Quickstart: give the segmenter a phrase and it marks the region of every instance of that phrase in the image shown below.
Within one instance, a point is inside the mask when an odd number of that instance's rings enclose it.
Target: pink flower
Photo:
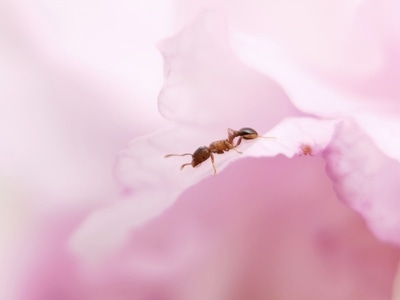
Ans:
[[[397,117],[396,55],[398,48],[395,16],[389,15],[383,24],[379,21],[396,7],[394,1],[382,4],[372,1],[326,1],[323,7],[320,1],[308,1],[289,10],[288,3],[267,1],[241,2],[177,1],[175,25],[180,31],[157,45],[164,58],[165,80],[158,98],[160,114],[170,121],[167,127],[132,140],[119,155],[114,170],[116,179],[122,186],[122,192],[113,197],[109,186],[90,182],[89,191],[96,187],[115,202],[95,201],[73,217],[71,212],[51,230],[40,231],[39,258],[25,282],[24,299],[218,299],[390,299],[396,272],[399,217],[397,210],[398,144],[393,139],[398,128]],[[164,158],[164,154],[194,152],[198,147],[227,137],[226,129],[248,127],[255,128],[259,134],[273,139],[244,140],[238,148],[243,154],[232,151],[215,156],[216,177],[209,159],[196,168],[187,167],[180,172],[179,166],[192,160],[190,156]],[[100,135],[99,140],[117,146],[125,135],[120,133],[117,125],[108,127],[100,121],[93,124],[93,133],[101,123],[106,129],[115,128],[110,141]],[[150,130],[145,118],[140,119],[140,111],[136,118],[148,126],[133,132],[133,136]],[[92,194],[77,190],[82,199],[92,199]],[[107,167],[108,154],[98,158]],[[148,87],[155,88],[156,84],[148,77]],[[117,113],[110,123],[120,124]],[[99,147],[86,146],[95,153]],[[144,36],[133,43],[147,40]],[[85,121],[81,128],[89,128]],[[45,269],[38,273],[38,265]]]

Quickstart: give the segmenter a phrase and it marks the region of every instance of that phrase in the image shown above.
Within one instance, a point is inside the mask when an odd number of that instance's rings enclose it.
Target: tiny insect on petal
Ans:
[[[214,162],[214,158],[213,154],[222,154],[231,150],[233,150],[240,154],[243,154],[235,148],[241,143],[242,139],[249,140],[259,138],[269,138],[267,137],[259,136],[257,132],[253,128],[246,127],[237,131],[232,129],[228,128],[228,137],[229,138],[212,142],[208,147],[202,146],[195,150],[193,154],[188,153],[180,154],[168,154],[163,157],[182,156],[191,155],[192,159],[191,163],[186,163],[181,166],[181,170],[188,165],[192,165],[193,168],[205,161],[209,158],[211,158],[212,163],[214,171],[214,175],[216,175],[216,168]],[[239,138],[238,139],[235,144],[235,138]]]

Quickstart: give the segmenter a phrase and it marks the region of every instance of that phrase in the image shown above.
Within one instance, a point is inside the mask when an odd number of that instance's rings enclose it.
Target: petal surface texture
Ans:
[[[399,244],[400,220],[398,212],[400,208],[398,198],[400,194],[400,189],[398,183],[400,176],[400,165],[399,161],[386,156],[376,145],[366,132],[361,129],[355,122],[347,121],[338,125],[334,138],[324,154],[328,164],[328,171],[334,182],[335,189],[340,199],[360,213],[366,220],[368,224],[375,234],[384,240]]]

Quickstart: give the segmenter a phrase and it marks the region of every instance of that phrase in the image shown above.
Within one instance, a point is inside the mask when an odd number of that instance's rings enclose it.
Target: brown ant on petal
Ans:
[[[274,138],[272,137],[267,137],[259,136],[257,132],[254,129],[246,127],[241,129],[237,131],[229,128],[228,130],[228,138],[223,140],[214,141],[208,146],[202,146],[195,150],[193,154],[189,153],[179,154],[168,154],[164,156],[165,158],[173,156],[185,156],[189,155],[192,156],[192,162],[181,165],[181,170],[188,165],[192,165],[193,168],[197,166],[209,158],[211,158],[212,165],[214,170],[214,176],[216,173],[216,168],[214,162],[214,154],[222,154],[231,150],[233,150],[240,154],[243,154],[235,148],[241,143],[242,139],[249,140],[259,138]],[[234,139],[239,136],[239,139],[234,144]]]

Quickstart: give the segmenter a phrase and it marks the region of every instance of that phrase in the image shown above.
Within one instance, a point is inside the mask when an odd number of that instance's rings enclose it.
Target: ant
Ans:
[[[214,141],[208,146],[202,146],[195,150],[193,154],[189,153],[179,154],[171,154],[165,155],[165,158],[173,156],[185,156],[189,155],[192,156],[192,162],[181,165],[181,170],[188,165],[192,165],[193,168],[210,158],[214,171],[214,176],[216,173],[216,168],[214,162],[214,154],[222,154],[231,150],[233,150],[240,154],[243,154],[235,148],[241,143],[242,139],[248,140],[255,139],[259,137],[264,138],[269,138],[267,137],[259,136],[255,130],[251,128],[246,127],[237,131],[229,128],[227,131],[228,133],[228,138],[223,140]],[[234,139],[237,137],[239,137],[235,144]]]

